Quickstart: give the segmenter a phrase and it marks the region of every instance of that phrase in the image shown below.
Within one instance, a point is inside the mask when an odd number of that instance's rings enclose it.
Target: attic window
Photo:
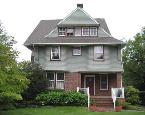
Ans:
[[[73,36],[74,34],[74,29],[72,28],[67,28],[67,36]]]
[[[61,36],[65,36],[66,34],[66,28],[62,27],[61,26],[58,30],[58,35]]]
[[[89,27],[82,27],[82,36],[89,36]]]
[[[90,36],[97,36],[97,28],[95,27],[91,27],[90,30]]]

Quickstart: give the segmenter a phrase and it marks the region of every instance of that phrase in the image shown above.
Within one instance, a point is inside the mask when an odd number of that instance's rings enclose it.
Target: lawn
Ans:
[[[117,112],[119,113],[115,112],[91,112],[86,109],[88,108],[82,107],[69,107],[71,106],[67,107],[69,106],[65,107],[64,106],[62,107],[50,107],[34,108],[28,108],[18,109],[6,111],[0,111],[0,115],[145,115],[145,112],[133,111],[129,111]]]

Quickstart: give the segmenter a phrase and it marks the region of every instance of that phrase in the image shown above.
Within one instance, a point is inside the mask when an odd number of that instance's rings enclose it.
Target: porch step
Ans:
[[[94,96],[90,98],[92,99],[91,100],[95,101],[97,107],[108,107],[112,108],[113,106],[113,102],[112,98],[108,97],[99,97],[95,96],[97,97]]]

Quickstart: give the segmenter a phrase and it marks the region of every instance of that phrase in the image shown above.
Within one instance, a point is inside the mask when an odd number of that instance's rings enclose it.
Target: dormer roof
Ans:
[[[83,10],[83,8],[78,7],[67,16],[56,25],[60,26],[99,26],[99,23],[86,12]]]

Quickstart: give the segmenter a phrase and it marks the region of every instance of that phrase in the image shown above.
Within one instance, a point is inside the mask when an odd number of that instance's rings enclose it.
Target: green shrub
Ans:
[[[127,102],[132,104],[135,105],[133,104],[138,104],[139,102],[139,90],[133,87],[133,86],[129,86],[125,88],[125,97]]]
[[[15,93],[7,92],[3,92],[1,93],[0,94],[0,109],[3,110],[12,109],[16,107],[14,107],[15,101],[19,100],[23,100],[22,99],[21,95]]]
[[[36,100],[39,105],[84,105],[84,107],[87,103],[87,96],[78,92],[70,91],[72,92],[58,92],[53,91],[49,92],[42,92],[42,93],[37,95]]]

